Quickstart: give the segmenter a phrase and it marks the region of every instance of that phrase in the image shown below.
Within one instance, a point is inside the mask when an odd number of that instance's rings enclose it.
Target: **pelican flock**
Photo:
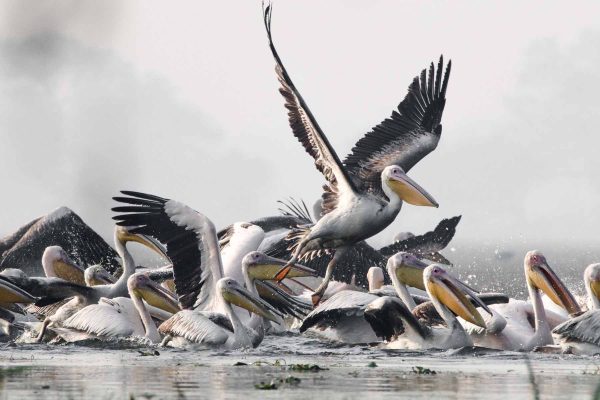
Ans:
[[[407,173],[440,143],[451,65],[441,57],[413,78],[403,98],[391,115],[360,138],[342,161],[293,82],[274,44],[272,30],[272,6],[263,7],[264,27],[291,130],[325,178],[324,192],[311,211],[302,200],[280,201],[280,214],[249,217],[248,221],[236,221],[218,230],[208,216],[177,200],[150,193],[126,190],[113,196],[114,248],[69,208],[62,207],[28,223],[0,241],[0,339],[5,341],[54,343],[94,341],[109,343],[128,340],[151,346],[194,348],[242,349],[259,347],[267,334],[307,335],[322,340],[392,349],[452,349],[475,346],[504,351],[553,351],[581,354],[600,354],[600,264],[591,264],[583,273],[588,306],[580,304],[540,251],[530,250],[523,257],[524,279],[520,284],[527,292],[527,299],[512,299],[502,293],[487,293],[471,287],[451,269],[452,263],[443,252],[455,235],[461,216],[443,219],[429,233],[398,232],[388,245],[378,248],[366,242],[395,222],[404,203],[426,207],[441,207],[437,200]],[[138,266],[128,245],[141,244],[139,262]]]

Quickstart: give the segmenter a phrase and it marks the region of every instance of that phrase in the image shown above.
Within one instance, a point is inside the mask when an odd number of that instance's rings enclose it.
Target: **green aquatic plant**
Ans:
[[[419,366],[415,366],[413,367],[412,368],[412,372],[416,374],[423,375],[435,375],[438,373],[437,372],[428,368],[423,367]]]
[[[375,368],[379,366],[373,361],[371,361],[368,365],[367,363],[367,367],[371,368]]]
[[[328,368],[320,367],[319,365],[313,364],[292,364],[288,366],[288,370],[303,372],[317,372],[325,370],[328,370]]]

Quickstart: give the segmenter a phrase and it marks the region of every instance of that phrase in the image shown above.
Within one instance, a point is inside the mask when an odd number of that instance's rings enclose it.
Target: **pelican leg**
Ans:
[[[298,244],[294,253],[291,258],[274,277],[277,282],[281,282],[284,278],[285,279],[291,268],[298,260],[299,257],[305,246],[308,241],[308,237],[304,237]]]
[[[50,318],[45,318],[43,322],[42,323],[40,331],[35,341],[38,343],[41,343],[48,326],[52,322]]]
[[[343,247],[336,250],[332,260],[328,263],[325,276],[321,284],[311,296],[313,306],[317,306],[321,300],[326,290],[331,279],[333,270],[335,266],[341,257],[346,253],[348,249],[347,247]]]
[[[168,334],[163,338],[163,339],[161,343],[160,342],[160,347],[166,347],[168,344],[172,339],[173,338],[172,335]]]

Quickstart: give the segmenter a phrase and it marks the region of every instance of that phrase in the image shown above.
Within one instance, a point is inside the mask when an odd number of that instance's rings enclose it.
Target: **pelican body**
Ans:
[[[563,308],[571,315],[581,312],[579,306],[572,295],[548,264],[544,255],[535,249],[526,254],[524,260],[524,270],[531,304],[523,301],[512,301],[506,304],[491,306],[493,314],[491,323],[500,324],[501,329],[474,330],[470,333],[476,345],[490,348],[517,351],[529,351],[537,347],[553,344],[552,331],[553,321],[561,318],[545,308],[542,300],[541,293],[545,293],[553,302]]]
[[[555,327],[552,332],[563,352],[575,354],[584,354],[591,355],[600,354],[600,264],[591,264],[584,270],[584,279],[585,287],[588,297],[588,310],[582,314],[574,317]]]

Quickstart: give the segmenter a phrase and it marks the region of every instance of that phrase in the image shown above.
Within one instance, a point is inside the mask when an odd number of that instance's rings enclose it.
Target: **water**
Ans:
[[[394,398],[403,397],[421,399],[437,398],[462,399],[474,398],[499,399],[535,399],[537,389],[540,399],[591,399],[600,388],[600,358],[562,355],[528,354],[533,373],[533,383],[523,354],[519,353],[464,349],[441,352],[387,351],[368,346],[341,346],[304,336],[285,335],[267,337],[259,349],[242,351],[182,350],[157,348],[159,355],[152,355],[156,349],[129,344],[120,349],[98,345],[27,345],[7,346],[0,351],[0,386],[2,399],[76,399],[80,398],[103,399],[187,399],[206,398],[229,399],[305,399],[317,396],[326,399]],[[289,366],[296,363],[315,364],[328,369],[316,372],[290,371]],[[255,385],[273,381],[279,386],[273,390],[258,390]],[[279,383],[291,376],[301,379],[295,383]],[[249,365],[234,366],[238,361]]]

